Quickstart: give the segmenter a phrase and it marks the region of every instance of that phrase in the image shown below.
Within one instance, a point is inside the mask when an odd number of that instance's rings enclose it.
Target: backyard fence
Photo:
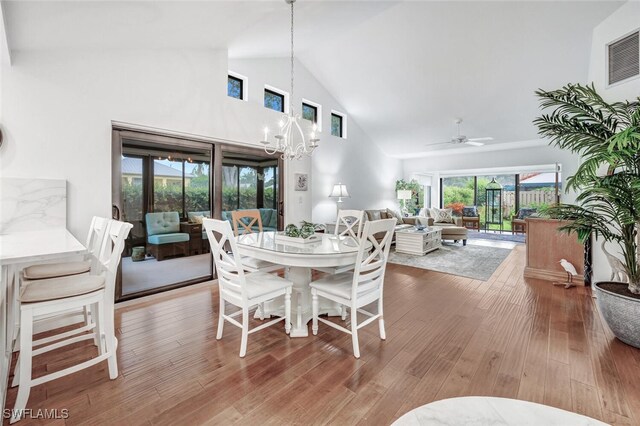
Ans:
[[[520,201],[519,206],[523,208],[530,206],[538,206],[546,204],[551,204],[555,203],[555,191],[543,190],[534,190],[532,191],[522,191],[519,193]],[[503,196],[504,197],[503,206],[507,211],[515,211],[516,202],[515,197],[515,191],[504,191]]]

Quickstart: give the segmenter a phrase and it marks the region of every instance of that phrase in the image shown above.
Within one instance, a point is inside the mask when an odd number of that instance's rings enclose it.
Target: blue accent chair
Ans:
[[[145,216],[148,250],[159,262],[168,257],[172,257],[181,255],[188,256],[189,252],[189,234],[180,232],[180,218],[178,212],[161,212],[157,213],[147,213]]]

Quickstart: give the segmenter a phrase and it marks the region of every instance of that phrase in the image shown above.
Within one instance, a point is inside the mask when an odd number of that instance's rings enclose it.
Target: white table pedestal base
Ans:
[[[311,296],[309,284],[311,281],[311,268],[305,267],[290,267],[287,278],[293,282],[293,286],[291,316],[292,327],[290,333],[290,337],[307,337],[309,334],[308,324],[312,318],[312,313]],[[270,302],[264,303],[264,313],[258,308],[255,313],[254,318],[259,318],[263,316],[265,319],[271,316],[280,316],[284,315],[284,300],[282,297]],[[327,300],[320,299],[319,314],[327,314],[331,316],[341,316],[341,306]]]

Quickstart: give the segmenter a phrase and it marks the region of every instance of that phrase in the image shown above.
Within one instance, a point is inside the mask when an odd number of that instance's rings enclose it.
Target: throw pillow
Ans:
[[[476,206],[465,206],[464,208],[463,206],[462,216],[465,217],[478,217],[479,215]]]
[[[381,220],[381,211],[379,210],[371,210],[367,212],[369,219],[370,220],[374,221],[375,220]]]
[[[204,215],[194,215],[193,218],[193,222],[197,224],[203,224]]]
[[[453,223],[452,210],[451,208],[445,209],[431,208],[431,217],[434,218],[434,223]]]
[[[425,217],[429,218],[430,216],[430,209],[428,208],[423,208],[419,210],[418,216]]]
[[[401,225],[404,223],[403,220],[403,219],[399,212],[389,209],[386,210],[387,214],[387,217],[390,218],[395,218],[397,223],[397,225]]]
[[[533,214],[537,212],[537,209],[535,208],[524,208],[519,210],[517,218],[520,219],[524,219],[531,216]]]

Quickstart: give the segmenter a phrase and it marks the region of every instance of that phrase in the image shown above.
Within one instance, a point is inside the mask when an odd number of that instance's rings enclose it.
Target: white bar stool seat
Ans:
[[[91,262],[89,259],[84,261],[47,264],[33,265],[28,267],[23,270],[23,278],[26,280],[37,280],[46,279],[54,277],[62,277],[81,274],[90,272]]]

